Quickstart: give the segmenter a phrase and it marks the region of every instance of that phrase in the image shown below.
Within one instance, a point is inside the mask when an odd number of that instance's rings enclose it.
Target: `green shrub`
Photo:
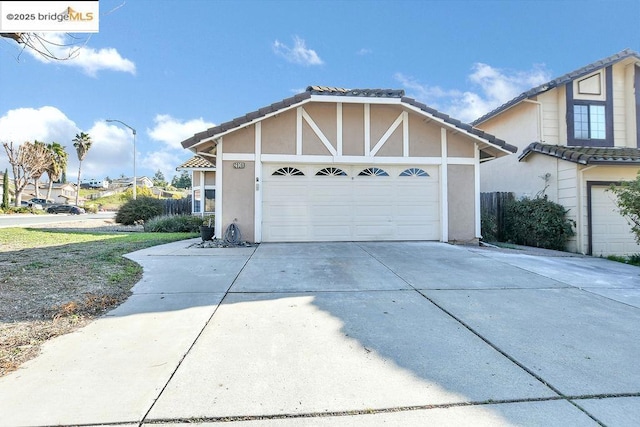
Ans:
[[[487,213],[484,210],[481,214],[481,230],[482,240],[486,242],[494,242],[498,241],[498,229],[496,217]]]
[[[97,213],[98,211],[98,205],[94,204],[85,204],[83,208],[84,208],[87,213]]]
[[[115,220],[118,223],[125,225],[132,225],[137,223],[144,222],[154,217],[159,216],[163,213],[164,201],[150,197],[139,197],[135,200],[130,200],[120,207],[116,215]]]
[[[156,197],[153,193],[151,189],[147,187],[143,187],[137,186],[136,189],[136,196],[138,199],[142,197]],[[127,200],[132,200],[133,198],[133,188],[128,188],[127,190],[122,193],[121,192],[121,197]]]
[[[152,218],[144,223],[144,230],[147,232],[199,232],[199,228],[202,224],[202,219],[200,216],[186,215],[165,215]]]
[[[505,224],[505,239],[512,243],[549,249],[564,250],[568,241],[575,233],[573,229],[575,222],[566,218],[567,210],[561,205],[548,200],[545,195],[545,198],[525,199],[508,202],[506,207]]]

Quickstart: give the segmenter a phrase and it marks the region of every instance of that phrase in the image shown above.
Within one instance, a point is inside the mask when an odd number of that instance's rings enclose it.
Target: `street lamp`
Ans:
[[[119,120],[115,119],[106,119],[106,122],[117,122],[123,125],[132,131],[133,135],[133,146],[134,150],[133,157],[133,199],[136,200],[137,193],[136,190],[137,185],[136,168],[136,130],[127,124]]]

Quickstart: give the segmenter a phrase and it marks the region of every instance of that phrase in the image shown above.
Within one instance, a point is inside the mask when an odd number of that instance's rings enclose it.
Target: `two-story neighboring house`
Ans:
[[[619,214],[615,202],[615,195],[606,190],[610,185],[625,180],[633,180],[640,168],[640,54],[628,49],[557,78],[524,93],[473,122],[473,126],[497,136],[518,148],[517,155],[505,157],[481,164],[481,192],[504,191],[513,192],[519,197],[533,197],[544,194],[551,200],[561,204],[569,210],[568,216],[576,222],[576,233],[567,250],[594,255],[626,255],[640,252],[626,219]]]

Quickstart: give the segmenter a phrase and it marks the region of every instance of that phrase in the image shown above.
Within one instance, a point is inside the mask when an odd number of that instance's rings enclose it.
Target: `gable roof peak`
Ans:
[[[471,122],[474,127],[485,121],[497,115],[524,100],[530,98],[591,73],[602,68],[607,67],[627,58],[634,57],[640,62],[640,54],[630,48],[626,48],[618,53],[591,63],[578,69],[572,71],[545,83],[531,89],[521,94],[484,115]]]

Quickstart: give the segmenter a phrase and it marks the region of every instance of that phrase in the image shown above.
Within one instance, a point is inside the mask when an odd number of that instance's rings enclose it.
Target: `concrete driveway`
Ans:
[[[107,316],[74,333],[50,341],[40,356],[0,381],[0,425],[179,425],[196,422],[203,425],[270,426],[486,425],[637,426],[640,415],[640,269],[601,259],[576,256],[540,256],[427,242],[276,244],[263,244],[256,248],[212,249],[186,248],[191,241],[160,246],[130,254],[146,271],[128,301]]]

